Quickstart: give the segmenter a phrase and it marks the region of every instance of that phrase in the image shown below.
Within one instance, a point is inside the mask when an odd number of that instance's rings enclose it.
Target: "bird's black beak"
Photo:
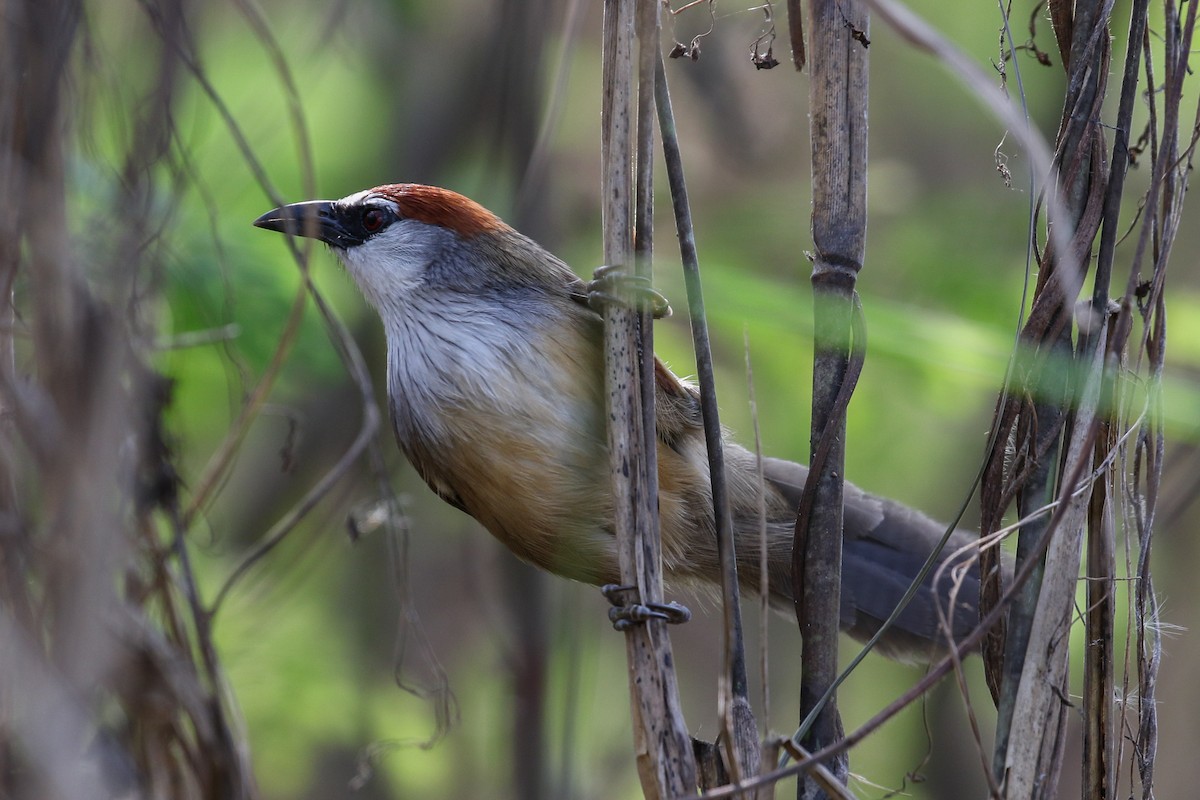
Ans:
[[[254,221],[255,226],[295,236],[314,238],[334,247],[345,248],[361,243],[361,237],[354,235],[346,224],[343,213],[333,201],[309,201],[282,206],[264,214]]]

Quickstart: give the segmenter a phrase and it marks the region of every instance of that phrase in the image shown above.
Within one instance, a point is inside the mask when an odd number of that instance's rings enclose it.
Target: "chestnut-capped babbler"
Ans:
[[[334,201],[303,202],[274,209],[254,221],[258,227],[321,240],[335,252],[382,320],[387,340],[387,377],[390,414],[398,444],[422,478],[445,501],[471,515],[518,556],[556,574],[597,585],[619,581],[606,437],[601,317],[587,305],[587,286],[560,260],[468,198],[441,188],[401,183],[381,186]],[[707,457],[696,390],[656,361],[659,500],[664,566],[668,583],[717,583],[719,574]],[[870,636],[889,615],[943,533],[944,527],[915,510],[845,485],[841,628],[859,640]],[[793,614],[790,586],[791,549],[797,506],[808,468],[770,457],[765,462],[770,585],[775,605]],[[726,438],[725,453],[740,579],[749,591],[759,584],[759,506],[755,456]],[[945,646],[938,629],[935,591],[930,578],[879,644],[881,653],[905,660],[927,660]],[[958,637],[977,623],[978,575],[971,574],[958,593],[952,621]],[[956,532],[944,553],[969,543],[969,534]]]

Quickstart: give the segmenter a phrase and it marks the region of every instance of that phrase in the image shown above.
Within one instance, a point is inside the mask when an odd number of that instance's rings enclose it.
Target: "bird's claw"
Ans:
[[[625,631],[637,624],[641,624],[652,619],[660,619],[669,624],[681,624],[690,620],[692,614],[688,608],[676,602],[643,604],[629,601],[636,599],[637,587],[617,584],[606,584],[600,590],[613,606],[607,614],[616,631]]]
[[[673,313],[671,307],[666,297],[653,288],[648,278],[629,273],[620,265],[605,265],[597,268],[593,274],[593,278],[587,285],[588,306],[600,314],[607,305],[620,305],[634,308],[640,311],[649,311],[656,320],[668,317]]]

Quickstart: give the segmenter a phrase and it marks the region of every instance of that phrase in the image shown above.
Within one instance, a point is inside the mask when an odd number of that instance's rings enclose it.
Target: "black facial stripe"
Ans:
[[[397,220],[397,214],[385,205],[365,204],[356,204],[348,207],[336,206],[334,212],[339,241],[329,243],[334,246],[345,248],[361,245],[373,237],[381,233]],[[367,223],[369,212],[373,212],[384,215],[381,224],[369,230]]]

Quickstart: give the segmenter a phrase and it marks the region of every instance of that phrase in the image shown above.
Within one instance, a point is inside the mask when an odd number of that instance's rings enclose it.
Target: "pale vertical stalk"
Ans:
[[[615,517],[622,583],[638,586],[638,600],[643,603],[661,603],[663,599],[657,508],[655,436],[645,423],[654,414],[644,414],[644,402],[653,403],[653,395],[642,397],[643,370],[653,370],[653,354],[642,334],[649,326],[648,316],[634,310],[630,304],[610,303],[605,307],[605,371],[609,426],[608,432]],[[696,766],[679,703],[669,639],[664,621],[656,619],[629,627],[626,636],[635,745],[639,775],[646,798],[677,797],[695,793]],[[609,265],[632,265],[632,144],[634,0],[606,0],[604,7],[602,141],[602,191],[604,218],[604,258]],[[643,28],[643,46],[653,39]]]
[[[1046,550],[1043,581],[1029,630],[1027,652],[1015,698],[1003,775],[1006,798],[1054,797],[1061,766],[1062,731],[1068,706],[1061,699],[1066,687],[1070,638],[1068,634],[1081,556],[1083,526],[1091,494],[1089,485],[1066,485],[1059,494],[1058,501],[1066,506]],[[1082,465],[1092,457],[1096,430],[1094,424],[1101,384],[1105,337],[1101,336],[1088,371],[1062,472],[1065,481],[1084,474],[1083,484],[1091,479]]]

